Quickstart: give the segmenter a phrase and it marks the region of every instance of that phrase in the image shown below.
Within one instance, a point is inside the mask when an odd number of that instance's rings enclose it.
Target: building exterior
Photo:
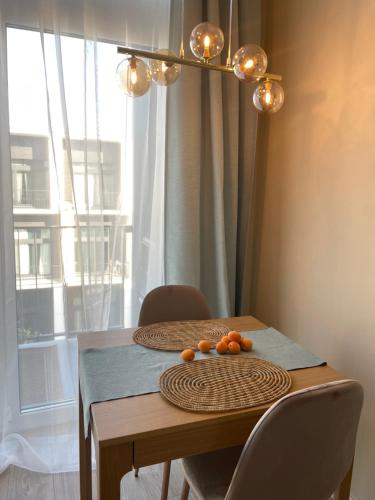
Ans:
[[[21,400],[21,410],[58,402],[67,398],[60,381],[52,397],[43,390],[32,392],[37,397],[29,398],[31,392],[27,390],[30,368],[35,365],[35,356],[40,355],[44,361],[59,363],[58,337],[73,338],[77,332],[87,329],[114,328],[124,327],[125,302],[125,289],[129,281],[131,233],[132,229],[121,207],[121,143],[106,141],[99,144],[95,141],[72,140],[68,143],[63,139],[57,148],[46,136],[11,134],[11,147],[17,310],[17,326],[19,349]],[[107,325],[101,326],[102,317],[107,318]],[[44,383],[45,377],[41,372],[40,380]]]

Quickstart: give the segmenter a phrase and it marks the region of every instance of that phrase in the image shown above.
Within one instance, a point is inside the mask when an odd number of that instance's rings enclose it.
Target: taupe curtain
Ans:
[[[250,308],[251,256],[252,240],[251,221],[252,213],[257,115],[251,103],[252,91],[247,84],[239,83],[234,75],[183,67],[183,75],[178,83],[168,93],[165,222],[165,262],[166,282],[190,284],[201,289],[206,296],[215,315],[222,316],[248,313]],[[227,41],[220,59],[222,63],[226,62],[228,35],[229,1],[213,0],[185,0],[184,26],[186,53],[190,57],[188,42],[191,29],[200,22],[207,20],[222,27]],[[244,43],[259,43],[260,33],[260,1],[233,0],[232,54]],[[178,23],[180,6],[173,2],[172,23],[173,29]],[[172,29],[170,46],[178,47],[176,30]]]

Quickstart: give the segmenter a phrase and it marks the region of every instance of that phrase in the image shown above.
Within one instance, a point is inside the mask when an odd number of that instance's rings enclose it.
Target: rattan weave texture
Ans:
[[[205,339],[211,341],[211,347],[214,347],[221,337],[228,333],[230,329],[221,323],[209,320],[192,320],[186,321],[163,322],[147,325],[136,330],[133,335],[133,340],[137,343],[149,348],[170,351],[179,351],[188,348],[197,349],[197,345],[200,340]]]
[[[169,368],[160,376],[160,384],[161,394],[170,402],[186,410],[205,412],[212,412],[234,410],[265,404],[277,400],[289,391],[291,384],[291,378],[288,372],[279,366],[267,361],[252,357],[248,355],[224,355],[224,356],[184,363]]]

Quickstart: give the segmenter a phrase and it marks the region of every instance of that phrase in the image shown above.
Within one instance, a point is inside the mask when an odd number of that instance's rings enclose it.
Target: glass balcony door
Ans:
[[[7,33],[10,130],[14,232],[14,244],[18,362],[18,405],[20,414],[32,419],[38,412],[65,407],[75,401],[77,390],[77,373],[76,336],[81,330],[121,328],[129,324],[131,277],[132,215],[132,188],[130,167],[126,153],[130,136],[124,125],[128,123],[126,106],[113,76],[119,60],[115,44],[86,42],[80,38],[60,37],[64,73],[59,75],[56,63],[56,40],[53,34],[44,34],[42,46],[40,33],[8,27]],[[64,78],[65,110],[61,109],[61,77]],[[105,112],[100,113],[100,132],[98,128],[99,103],[105,103]],[[33,74],[31,81],[24,78],[25,71]],[[68,119],[69,135],[64,124]]]

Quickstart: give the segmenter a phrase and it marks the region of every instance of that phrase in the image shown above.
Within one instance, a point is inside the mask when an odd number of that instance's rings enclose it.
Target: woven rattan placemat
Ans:
[[[220,338],[228,333],[230,329],[218,322],[207,320],[203,321],[197,320],[193,321],[185,321],[163,322],[147,325],[136,330],[133,335],[133,340],[137,343],[149,348],[172,351],[179,351],[187,348],[196,349],[199,341],[205,339],[210,341],[213,348]]]
[[[235,410],[265,404],[277,400],[289,391],[291,384],[291,378],[288,372],[279,366],[267,361],[247,356],[224,355],[225,356],[179,364],[166,370],[160,377],[160,387],[162,395],[172,403],[186,410],[206,412]]]

